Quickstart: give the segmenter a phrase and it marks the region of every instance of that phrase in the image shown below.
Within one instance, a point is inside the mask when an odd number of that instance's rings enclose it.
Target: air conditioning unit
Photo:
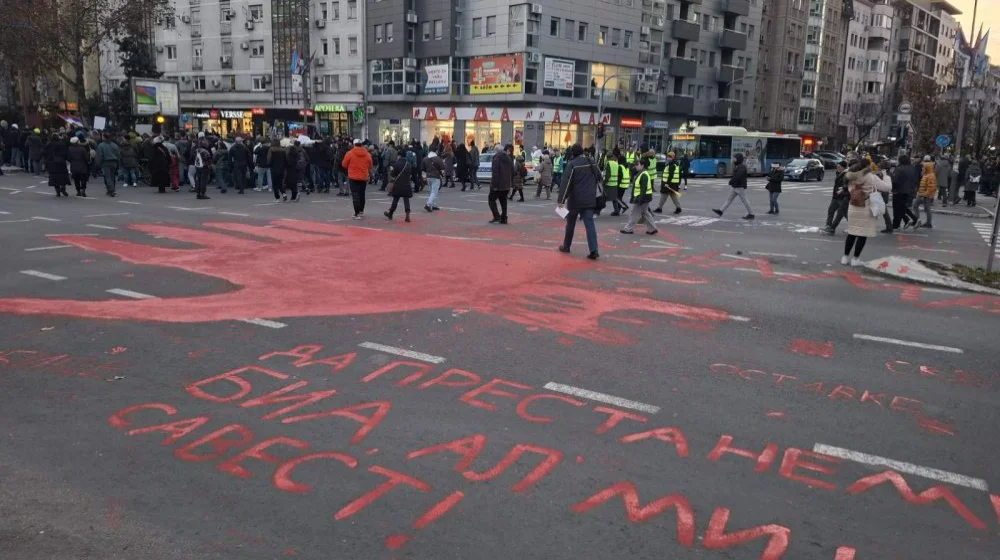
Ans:
[[[183,23],[188,24],[191,22],[191,16],[187,14],[183,14],[180,19]]]
[[[325,66],[325,58],[317,58],[315,61],[315,65],[319,67]]]
[[[314,84],[316,84],[318,85],[323,83],[323,78],[320,76],[318,76],[314,78]]]
[[[249,21],[245,22],[245,29],[249,31],[250,31],[254,30],[254,22],[252,21]]]
[[[250,49],[248,48],[250,47],[248,42],[243,42],[240,44],[240,48],[245,51]]]
[[[273,77],[272,75],[264,75],[263,78],[264,82],[268,84],[272,83]]]
[[[226,11],[222,13],[222,14],[226,21],[229,21],[235,18],[235,11],[231,9],[230,9]]]
[[[406,84],[404,88],[405,93],[408,94],[416,94],[417,92],[417,86],[414,84]]]
[[[164,51],[164,47],[162,46],[157,46],[156,48],[156,52],[158,53],[162,53]]]
[[[186,76],[181,76],[180,79],[183,83],[187,83],[190,82],[190,77],[185,75]]]
[[[322,82],[320,82],[315,85],[315,90],[317,93],[321,93],[325,91],[324,86]]]
[[[527,53],[528,62],[531,63],[540,64],[542,60],[542,53],[534,52]]]
[[[542,8],[542,4],[537,3],[533,3],[532,5],[531,3],[531,14],[536,15],[541,15],[543,11]]]
[[[640,31],[641,34],[649,35],[651,32],[651,30],[649,26],[641,26]]]
[[[374,115],[376,112],[376,107],[373,105],[368,105],[365,110],[366,114],[370,115]]]
[[[317,19],[315,22],[316,27],[320,29],[322,29],[326,27],[326,21],[322,19]]]
[[[403,66],[406,68],[416,68],[417,64],[417,60],[414,58],[404,58],[403,61]]]
[[[647,67],[643,69],[643,75],[648,76],[653,76],[657,74],[658,70],[655,68],[649,67]]]
[[[224,56],[220,56],[220,61],[223,65],[232,64],[232,56],[230,55],[222,55]]]
[[[409,24],[417,24],[418,22],[418,17],[416,13],[416,12],[411,11],[406,13],[406,22]]]
[[[211,82],[211,85],[216,88],[219,88],[221,85],[221,81],[217,79],[213,79]]]

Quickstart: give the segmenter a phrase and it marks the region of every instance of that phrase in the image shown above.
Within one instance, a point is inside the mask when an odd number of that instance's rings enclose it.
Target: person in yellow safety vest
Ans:
[[[626,155],[625,154],[627,164],[631,167],[634,163],[636,159],[636,156],[635,151],[630,149],[631,150],[627,150]]]
[[[676,160],[674,151],[667,154],[667,163],[663,170],[660,188],[660,197],[658,207],[652,212],[661,213],[667,199],[669,197],[675,207],[674,214],[680,214],[682,211],[679,200],[682,176],[680,163]]]
[[[604,184],[606,196],[611,199],[614,210],[611,216],[618,216],[621,212],[621,205],[618,199],[618,189],[621,176],[619,168],[619,163],[612,157],[606,159],[604,170]]]
[[[625,204],[624,199],[625,195],[632,186],[631,179],[631,171],[625,155],[621,155],[618,159],[620,176],[619,181],[619,189],[618,198],[623,207],[623,212],[628,211],[629,207]]]
[[[650,210],[650,205],[653,201],[654,191],[654,182],[652,173],[645,168],[648,162],[640,160],[638,164],[639,173],[632,187],[632,209],[626,226],[620,231],[624,234],[634,234],[634,229],[640,218],[644,221],[647,235],[654,235],[659,232],[655,224],[655,219]]]

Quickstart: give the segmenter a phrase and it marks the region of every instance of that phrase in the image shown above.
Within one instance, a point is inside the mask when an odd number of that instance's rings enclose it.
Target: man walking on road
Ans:
[[[569,253],[578,219],[582,219],[585,227],[589,251],[588,259],[594,260],[599,259],[597,234],[594,222],[594,214],[597,207],[598,190],[601,179],[600,173],[595,163],[584,155],[581,144],[574,144],[571,149],[572,160],[566,165],[564,172],[565,177],[559,193],[559,206],[567,209],[564,243],[558,248],[560,252]]]
[[[833,187],[833,193],[831,201],[828,207],[826,223],[825,233],[829,235],[835,235],[836,229],[841,221],[846,217],[848,208],[849,194],[845,183],[846,161],[838,161],[836,164],[836,175]]]
[[[644,167],[648,162],[640,161],[638,165],[640,171],[632,188],[632,210],[626,226],[620,232],[624,234],[633,234],[636,225],[640,219],[645,223],[647,235],[655,235],[658,231],[655,225],[655,218],[650,210],[650,206],[653,200],[654,192],[654,183],[652,173]]]
[[[667,154],[667,163],[663,170],[660,191],[660,197],[658,207],[652,212],[661,213],[668,197],[672,202],[675,207],[674,215],[683,212],[679,202],[682,174],[681,164],[676,160],[674,151]],[[655,168],[646,165],[645,173],[655,173]]]
[[[355,220],[362,219],[365,206],[365,193],[373,162],[370,153],[363,147],[361,139],[354,139],[352,149],[345,155],[341,165],[347,172],[353,203]]]
[[[738,196],[746,209],[748,214],[744,216],[744,220],[753,220],[755,217],[747,200],[745,194],[747,187],[747,169],[744,163],[744,155],[741,153],[737,153],[734,158],[735,165],[732,176],[729,182],[731,189],[729,197],[725,205],[720,209],[712,209],[720,218]]]
[[[493,218],[490,223],[498,223],[506,226],[508,217],[507,213],[508,193],[513,183],[514,167],[512,156],[513,147],[509,143],[504,149],[495,153],[491,163],[492,170],[488,203]],[[500,205],[500,211],[498,212],[497,204],[498,200]]]
[[[232,177],[234,186],[237,190],[238,194],[244,194],[247,182],[247,176],[251,160],[251,154],[249,148],[245,145],[242,137],[236,137],[235,142],[229,152],[230,161],[232,166]]]
[[[436,205],[436,201],[439,194],[445,169],[444,161],[439,157],[437,153],[432,151],[428,155],[422,162],[422,170],[426,177],[429,190],[429,195],[424,207],[427,212],[432,212],[439,209]]]
[[[892,192],[893,214],[892,230],[899,230],[901,222],[906,230],[911,223],[916,223],[916,217],[910,209],[912,200],[920,183],[921,173],[921,167],[912,163],[910,157],[905,154],[899,157],[899,163],[892,177]],[[890,230],[884,233],[891,233]]]
[[[95,163],[101,170],[104,180],[106,188],[106,194],[111,197],[116,197],[116,178],[118,165],[121,155],[120,148],[113,142],[110,134],[106,133],[102,136],[102,141],[97,147],[96,152]]]

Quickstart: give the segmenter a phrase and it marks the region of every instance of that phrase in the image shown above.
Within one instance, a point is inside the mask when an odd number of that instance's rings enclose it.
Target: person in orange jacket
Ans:
[[[344,157],[341,165],[347,172],[355,212],[354,219],[358,220],[362,219],[365,206],[366,189],[373,163],[370,153],[363,147],[361,139],[354,139],[352,148]]]
[[[922,166],[922,174],[916,198],[912,209],[917,218],[914,229],[922,227],[932,230],[932,221],[931,206],[938,189],[937,179],[934,166],[929,157],[925,157]],[[926,212],[926,221],[921,223],[920,216],[920,207],[923,206]]]

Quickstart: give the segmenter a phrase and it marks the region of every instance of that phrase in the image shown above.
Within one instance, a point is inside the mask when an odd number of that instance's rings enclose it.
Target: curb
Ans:
[[[988,214],[983,214],[968,212],[955,211],[940,209],[933,211],[933,214],[950,215],[971,218],[977,218],[982,219],[991,218],[995,215],[988,209],[984,207],[983,208]]]
[[[867,262],[863,267],[868,271],[886,277],[917,284],[928,285],[959,291],[1000,296],[1000,290],[945,277],[926,267],[917,259],[894,256],[888,256]],[[908,270],[901,273],[895,271],[901,268],[908,268],[915,267],[922,272],[926,271],[926,277],[907,274]]]

